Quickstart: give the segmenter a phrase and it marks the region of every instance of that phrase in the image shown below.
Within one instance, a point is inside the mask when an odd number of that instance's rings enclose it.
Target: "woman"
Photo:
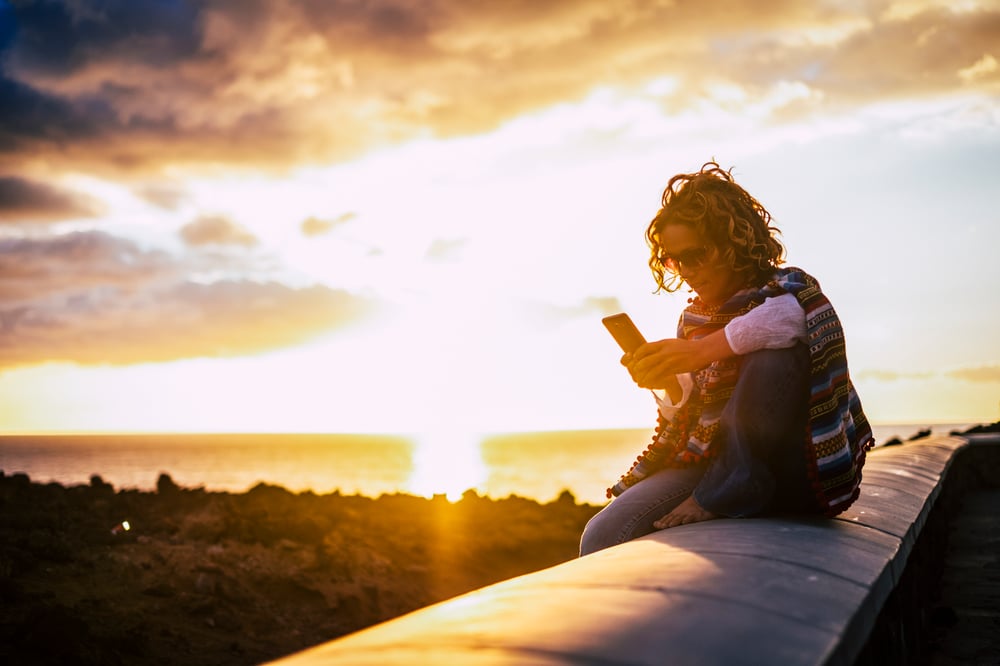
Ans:
[[[637,385],[658,394],[658,426],[652,443],[607,494],[615,499],[589,521],[581,540],[581,556],[664,528],[722,517],[746,517],[769,512],[793,512],[835,515],[848,507],[858,495],[865,454],[873,444],[871,430],[848,374],[843,334],[838,317],[815,280],[798,268],[783,268],[784,250],[768,211],[713,161],[695,173],[674,175],[662,195],[662,206],[645,232],[651,251],[650,265],[659,291],[675,292],[686,284],[695,293],[678,324],[678,337],[646,344],[621,359]]]

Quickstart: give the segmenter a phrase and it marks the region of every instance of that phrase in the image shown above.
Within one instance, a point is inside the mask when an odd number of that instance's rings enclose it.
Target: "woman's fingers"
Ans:
[[[658,356],[653,356],[634,363],[630,368],[634,379],[641,388],[665,388],[669,379],[676,374],[672,366],[669,358],[662,358]]]
[[[699,341],[670,339],[648,344],[649,350],[643,349],[641,356],[638,352],[634,355],[633,362],[634,366],[638,373],[644,375],[651,372],[673,374],[679,374],[696,370],[705,365],[705,360],[699,352]]]
[[[663,389],[675,381],[675,375],[697,369],[692,341],[671,338],[644,344],[630,354],[626,354],[621,357],[621,362],[628,370],[633,380],[639,387],[647,389]]]

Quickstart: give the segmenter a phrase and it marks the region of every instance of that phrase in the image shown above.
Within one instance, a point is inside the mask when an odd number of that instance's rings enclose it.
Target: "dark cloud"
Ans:
[[[16,21],[14,11],[14,7],[9,3],[0,4],[0,52],[7,48],[15,35],[16,31]]]
[[[0,220],[5,222],[40,221],[47,222],[85,217],[93,217],[99,214],[102,208],[99,202],[86,195],[59,189],[45,184],[11,176],[0,176]]]
[[[67,98],[37,90],[29,85],[5,76],[0,70],[0,153],[25,153],[37,148],[53,149],[91,140],[111,132],[117,124],[114,111],[106,101],[92,95],[75,99]]]
[[[11,53],[10,62],[16,69],[49,77],[65,76],[96,63],[134,60],[153,68],[171,67],[179,61],[198,56],[202,39],[200,13],[205,3],[196,0],[143,2],[131,0],[81,0],[69,2],[54,2],[50,0],[21,0],[14,5],[12,15],[16,31],[17,49]]]
[[[986,66],[960,77],[1000,43],[1000,9],[993,6],[972,10],[930,9],[905,15],[886,13],[888,6],[865,8],[788,0],[651,3],[644,0],[474,3],[451,0],[401,0],[375,3],[341,0],[155,2],[18,1],[3,17],[15,26],[0,34],[0,168],[27,156],[94,169],[153,170],[171,164],[209,163],[273,168],[351,158],[373,146],[425,136],[451,136],[491,129],[519,115],[588,96],[597,87],[635,89],[658,77],[673,76],[678,86],[660,100],[671,112],[699,108],[719,82],[744,87],[750,99],[789,83],[807,87],[813,96],[784,108],[807,114],[821,104],[842,109],[875,101],[993,90],[1000,73]]]
[[[225,216],[203,216],[180,229],[180,235],[189,246],[195,247],[209,245],[231,245],[247,247],[254,247],[257,243],[257,239],[243,228]]]
[[[124,364],[201,357],[242,355],[293,345],[354,321],[371,311],[374,304],[344,291],[318,286],[295,288],[276,282],[237,280],[202,283],[188,279],[193,267],[162,252],[148,252],[129,241],[96,231],[43,239],[0,240],[0,369],[59,360],[83,364]]]
[[[402,44],[425,44],[433,32],[433,26],[445,18],[448,2],[401,0],[394,2],[365,3],[355,2],[326,2],[314,0],[292,3],[308,23],[341,35],[352,35],[357,39],[379,44],[389,43]]]
[[[161,103],[163,98],[174,98],[182,103],[207,92],[197,84],[186,83],[170,73],[175,66],[213,59],[212,53],[200,51],[200,2],[167,2],[141,3],[119,0],[113,2],[29,0],[17,3],[0,17],[8,27],[6,40],[0,38],[0,155],[47,155],[65,163],[97,165],[116,170],[140,167],[159,161],[150,148],[168,149],[168,144],[186,133],[177,126],[178,115]],[[206,138],[194,126],[191,139],[196,143]],[[164,149],[161,157],[176,152]]]

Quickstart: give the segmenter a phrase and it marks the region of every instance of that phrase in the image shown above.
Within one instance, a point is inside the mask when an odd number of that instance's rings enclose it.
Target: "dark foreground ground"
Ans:
[[[293,494],[280,487],[262,485],[240,495],[179,488],[162,475],[156,492],[117,490],[95,477],[87,487],[32,483],[26,475],[0,476],[0,664],[251,664],[283,656],[446,598],[576,557],[580,532],[599,507],[577,504],[568,492],[549,505],[515,497],[495,501],[469,493],[458,503],[396,494],[373,499],[357,496]]]

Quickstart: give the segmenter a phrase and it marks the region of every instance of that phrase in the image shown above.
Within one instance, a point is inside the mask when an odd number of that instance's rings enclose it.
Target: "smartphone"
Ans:
[[[632,353],[640,346],[646,343],[646,340],[626,313],[621,313],[602,318],[602,322],[625,353]]]

